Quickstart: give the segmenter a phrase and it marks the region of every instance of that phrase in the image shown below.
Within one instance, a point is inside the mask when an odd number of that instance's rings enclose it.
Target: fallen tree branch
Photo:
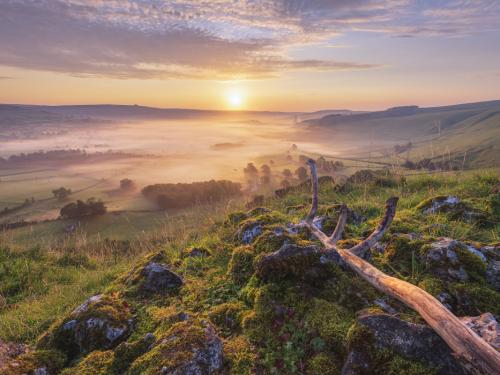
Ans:
[[[463,323],[434,297],[420,288],[410,283],[385,274],[369,263],[361,258],[373,246],[379,241],[392,222],[395,215],[398,198],[394,197],[387,200],[384,217],[370,236],[357,245],[350,249],[340,249],[335,246],[336,241],[340,238],[347,215],[347,207],[341,212],[337,226],[333,234],[329,237],[314,225],[313,221],[317,211],[318,201],[317,174],[314,160],[308,160],[311,171],[313,193],[311,210],[304,223],[325,247],[325,258],[330,253],[337,253],[348,268],[353,271],[378,290],[398,300],[418,312],[434,331],[443,339],[459,358],[472,366],[475,370],[488,375],[498,375],[500,368],[500,354],[491,346]]]

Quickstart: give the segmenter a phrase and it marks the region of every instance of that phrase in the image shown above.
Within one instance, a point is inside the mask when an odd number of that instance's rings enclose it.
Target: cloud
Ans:
[[[299,60],[288,57],[286,51],[291,45],[321,42],[341,33],[358,30],[401,36],[430,35],[453,35],[475,31],[480,24],[482,29],[496,28],[495,17],[500,14],[498,2],[485,0],[453,2],[439,1],[439,6],[430,6],[437,1],[383,0],[177,0],[170,1],[152,0],[147,2],[136,0],[5,0],[0,3],[0,65],[29,69],[66,73],[77,76],[100,76],[124,79],[134,78],[185,79],[245,79],[275,77],[287,72],[300,70],[319,71],[332,71],[375,68],[380,66],[370,62],[334,61],[313,59]]]

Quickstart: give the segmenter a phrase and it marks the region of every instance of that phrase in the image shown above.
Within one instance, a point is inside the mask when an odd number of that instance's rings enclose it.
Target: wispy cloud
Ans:
[[[151,1],[127,0],[5,0],[0,3],[0,65],[65,73],[77,76],[102,76],[125,79],[132,78],[189,79],[245,79],[274,77],[287,72],[300,70],[329,71],[377,68],[378,64],[369,62],[291,59],[286,53],[287,47],[299,43],[316,43],[351,30],[381,32],[401,36],[430,35],[449,35],[472,32],[480,25],[484,28],[496,28],[500,9],[497,1],[461,1],[458,7],[454,2],[440,1],[438,7],[430,7],[432,1],[386,0],[265,0],[258,1],[204,0]]]

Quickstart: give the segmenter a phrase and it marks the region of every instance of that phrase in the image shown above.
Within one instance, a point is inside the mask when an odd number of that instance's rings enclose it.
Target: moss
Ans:
[[[424,243],[418,240],[412,241],[404,237],[396,236],[398,237],[392,237],[384,252],[383,259],[386,264],[388,264],[399,273],[405,276],[414,276],[419,270],[418,254],[420,253],[420,249]]]
[[[265,212],[256,216],[248,215],[248,219],[241,222],[238,227],[238,232],[241,233],[258,225],[263,226],[269,226],[275,224],[283,224],[287,222],[286,217],[282,214],[278,212],[274,211],[270,212],[265,211]]]
[[[214,307],[210,310],[208,315],[211,322],[217,327],[219,332],[224,336],[229,336],[239,332],[241,327],[240,323],[242,314],[244,311],[244,305],[240,302],[228,302]]]
[[[193,359],[197,349],[204,347],[206,340],[205,330],[201,323],[197,321],[185,321],[174,324],[168,332],[163,337],[158,340],[159,344],[149,351],[135,360],[131,365],[129,371],[129,375],[151,375],[161,373],[162,368],[165,367],[173,370],[183,364]]]
[[[445,291],[445,286],[444,282],[440,279],[430,276],[432,277],[427,277],[422,280],[418,285],[419,287],[423,289],[427,292],[436,297],[437,296],[441,293]]]
[[[356,322],[352,324],[348,330],[346,340],[348,344],[348,349],[350,350],[363,347],[370,348],[373,344],[373,336],[370,330],[365,326]]]
[[[449,286],[449,290],[458,302],[457,307],[457,311],[458,315],[478,315],[486,312],[490,312],[495,315],[500,315],[500,293],[490,288],[484,284],[470,282],[468,283],[455,283]]]
[[[328,345],[333,350],[340,355],[346,354],[344,350],[345,344],[344,340],[351,325],[352,324],[353,316],[343,308],[337,304],[320,299],[315,298],[309,306],[305,319],[306,326],[316,332]]]
[[[61,372],[61,375],[86,375],[90,374],[97,375],[109,375],[114,373],[111,368],[114,358],[112,351],[94,351],[88,355],[77,365],[71,368],[68,368]]]
[[[125,372],[133,361],[148,351],[155,341],[155,337],[151,334],[148,334],[138,340],[133,342],[124,342],[118,345],[114,352],[114,356],[111,367],[112,371],[117,374],[121,374]]]
[[[334,360],[327,353],[321,353],[314,356],[308,361],[307,372],[305,372],[309,375],[316,375],[320,374],[325,375],[339,375],[340,372]]]
[[[437,369],[428,366],[420,362],[408,360],[402,357],[397,355],[393,355],[389,361],[384,364],[383,368],[378,369],[377,374],[386,375],[399,375],[403,374],[408,375],[436,375],[438,371]]]
[[[237,225],[238,224],[249,217],[248,216],[245,212],[240,211],[236,211],[236,212],[229,213],[227,218],[226,223],[227,224]]]
[[[53,350],[38,350],[24,354],[23,354],[16,358],[16,362],[20,365],[16,367],[11,367],[5,370],[5,375],[17,375],[34,373],[32,372],[39,368],[45,368],[51,374],[56,374],[63,368],[66,361],[65,355],[59,351]]]
[[[292,237],[285,232],[283,228],[278,227],[271,230],[266,230],[256,238],[253,244],[254,249],[256,254],[274,252],[280,249],[284,245],[282,244],[293,242]]]
[[[254,368],[254,364],[256,360],[255,350],[246,337],[240,335],[225,341],[224,346],[224,353],[229,365],[229,375],[250,375],[255,373]]]
[[[254,268],[253,264],[255,255],[252,246],[241,246],[234,249],[232,253],[231,259],[228,265],[228,274],[235,283],[242,285],[247,282],[253,273],[254,272]]]
[[[447,195],[440,195],[432,197],[423,200],[414,208],[419,211],[423,211],[432,207],[432,205],[436,202],[441,202],[446,200],[449,196]]]
[[[472,281],[482,282],[485,280],[486,272],[486,265],[480,257],[466,249],[464,244],[460,246],[456,246],[454,250],[456,252],[460,262],[463,266]]]

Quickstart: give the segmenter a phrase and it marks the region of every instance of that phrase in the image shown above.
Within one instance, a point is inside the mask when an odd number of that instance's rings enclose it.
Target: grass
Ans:
[[[281,199],[267,198],[264,205],[275,213],[249,212],[234,213],[242,207],[239,202],[215,207],[199,207],[176,216],[159,218],[138,215],[128,222],[122,220],[131,216],[107,216],[88,224],[84,231],[61,239],[60,233],[50,236],[50,226],[36,226],[31,232],[24,228],[2,236],[3,256],[2,262],[10,271],[0,268],[0,282],[4,303],[0,313],[0,339],[32,343],[48,328],[49,336],[57,327],[58,321],[86,298],[101,291],[123,299],[135,315],[135,329],[127,342],[131,345],[150,331],[161,340],[175,332],[183,348],[191,336],[191,328],[198,332],[200,321],[209,320],[224,341],[225,354],[231,374],[250,374],[256,372],[275,374],[323,373],[326,368],[332,374],[339,375],[350,344],[345,336],[355,324],[356,311],[371,307],[380,294],[361,279],[334,266],[324,268],[318,273],[304,273],[301,264],[283,264],[284,269],[267,276],[257,270],[260,257],[279,248],[283,242],[273,230],[289,222],[298,223],[308,210],[310,192],[306,190],[292,192]],[[475,279],[470,285],[438,280],[421,258],[424,247],[437,236],[448,236],[459,240],[491,244],[499,241],[500,223],[473,224],[441,214],[426,215],[415,209],[422,201],[438,195],[454,195],[492,216],[491,189],[499,182],[496,170],[477,173],[449,173],[441,175],[422,175],[393,180],[387,187],[369,183],[355,184],[342,189],[330,183],[321,184],[319,191],[320,212],[326,211],[329,206],[343,202],[367,219],[360,224],[347,224],[345,241],[357,242],[373,229],[382,214],[385,200],[394,194],[400,197],[396,219],[391,227],[391,233],[416,233],[424,238],[419,242],[385,236],[384,241],[390,248],[385,255],[374,255],[374,264],[388,273],[423,287],[433,294],[443,291],[468,301],[468,305],[453,306],[460,314],[498,313],[500,295],[485,284],[484,271],[470,255],[464,267]],[[124,277],[133,266],[136,274],[147,261],[142,256],[150,252],[184,278],[185,283],[178,295],[145,298],[136,294]],[[389,368],[392,373],[435,373],[425,364],[371,348],[377,361],[372,373],[379,375]],[[155,350],[131,360],[130,367],[154,374],[166,359]],[[97,362],[112,374],[111,365],[94,359],[100,352],[95,351],[66,372],[74,374],[92,373],[92,363]],[[262,235],[249,245],[243,247],[236,234],[251,224],[263,225]],[[286,240],[299,245],[313,245],[307,233],[287,236]],[[187,257],[185,248],[205,248],[212,255],[198,258]],[[401,318],[422,322],[412,310],[402,309]],[[191,320],[179,323],[176,317],[181,312],[187,313]],[[110,350],[106,355],[110,364],[118,352]],[[38,246],[45,230],[49,239]],[[310,266],[323,268],[310,258]],[[287,208],[305,204],[303,208]]]

